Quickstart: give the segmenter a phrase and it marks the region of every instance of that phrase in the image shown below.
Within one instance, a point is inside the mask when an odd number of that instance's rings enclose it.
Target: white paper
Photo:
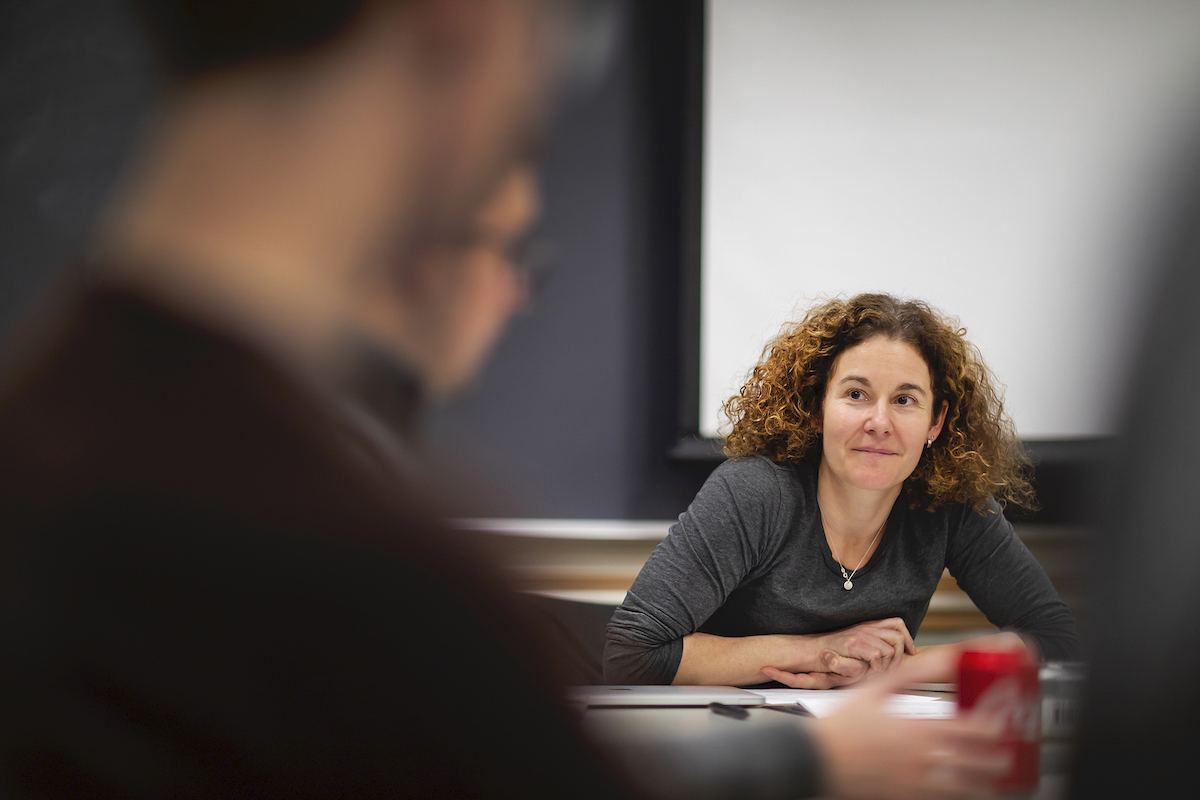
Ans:
[[[767,705],[782,705],[799,704],[816,717],[827,717],[843,704],[856,696],[857,690],[851,689],[819,690],[809,689],[764,689],[751,691],[763,697]],[[949,719],[955,716],[957,705],[954,699],[948,697],[901,694],[895,694],[890,696],[884,707],[885,711],[893,715],[908,718]]]

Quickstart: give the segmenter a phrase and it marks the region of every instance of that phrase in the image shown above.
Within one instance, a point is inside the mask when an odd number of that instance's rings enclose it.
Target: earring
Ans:
[[[926,446],[928,450],[931,446],[933,441],[933,438],[929,438],[927,441],[927,445]]]

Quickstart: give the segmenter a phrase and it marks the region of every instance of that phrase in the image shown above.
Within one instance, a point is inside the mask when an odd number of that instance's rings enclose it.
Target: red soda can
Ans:
[[[961,653],[959,667],[958,714],[1002,720],[1002,745],[1011,755],[1011,770],[995,784],[999,793],[1023,793],[1036,791],[1039,780],[1039,762],[1041,711],[1037,661],[1025,650],[967,650]]]

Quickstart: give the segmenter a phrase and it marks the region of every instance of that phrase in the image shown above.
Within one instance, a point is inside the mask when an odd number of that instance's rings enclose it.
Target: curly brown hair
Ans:
[[[948,403],[943,430],[904,483],[913,507],[934,509],[947,504],[965,504],[981,512],[989,508],[989,497],[1001,503],[1033,510],[1037,506],[1029,479],[1030,461],[1005,411],[995,380],[956,319],[944,317],[922,301],[899,299],[886,294],[861,294],[847,300],[838,298],[812,308],[801,322],[788,325],[768,347],[739,393],[723,404],[732,428],[725,441],[725,452],[732,456],[766,455],[774,461],[818,463],[821,455],[820,418],[827,382],[838,354],[878,335],[913,345],[930,369],[935,410]]]

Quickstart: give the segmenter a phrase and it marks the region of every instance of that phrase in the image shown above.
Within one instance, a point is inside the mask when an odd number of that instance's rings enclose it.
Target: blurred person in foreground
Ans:
[[[1124,414],[1115,451],[1110,453],[1093,496],[1097,534],[1091,548],[1089,619],[1085,653],[1086,668],[1070,796],[1076,798],[1135,797],[1194,784],[1195,756],[1200,750],[1200,624],[1200,525],[1193,502],[1200,483],[1200,429],[1192,419],[1200,403],[1200,333],[1196,321],[1200,290],[1200,127],[1193,116],[1190,147],[1173,166],[1180,182],[1168,188],[1155,219],[1158,237],[1139,266],[1152,269],[1154,288],[1143,321],[1130,327],[1140,341],[1125,390]]]
[[[0,638],[0,793],[12,797],[614,797],[649,792],[665,795],[902,797],[961,796],[1002,770],[988,725],[964,721],[933,725],[881,715],[886,692],[925,675],[919,670],[893,672],[838,716],[807,726],[788,718],[739,736],[598,749],[583,741],[563,706],[544,642],[529,634],[490,566],[436,521],[421,489],[365,458],[345,409],[392,376],[406,375],[403,404],[449,395],[469,379],[521,297],[510,259],[467,258],[461,243],[483,244],[490,215],[528,189],[514,173],[537,137],[559,44],[557,4],[532,0],[397,0],[393,2],[186,2],[141,4],[175,79],[147,140],[98,228],[85,270],[24,331],[0,381]],[[509,242],[531,215],[508,225]]]

